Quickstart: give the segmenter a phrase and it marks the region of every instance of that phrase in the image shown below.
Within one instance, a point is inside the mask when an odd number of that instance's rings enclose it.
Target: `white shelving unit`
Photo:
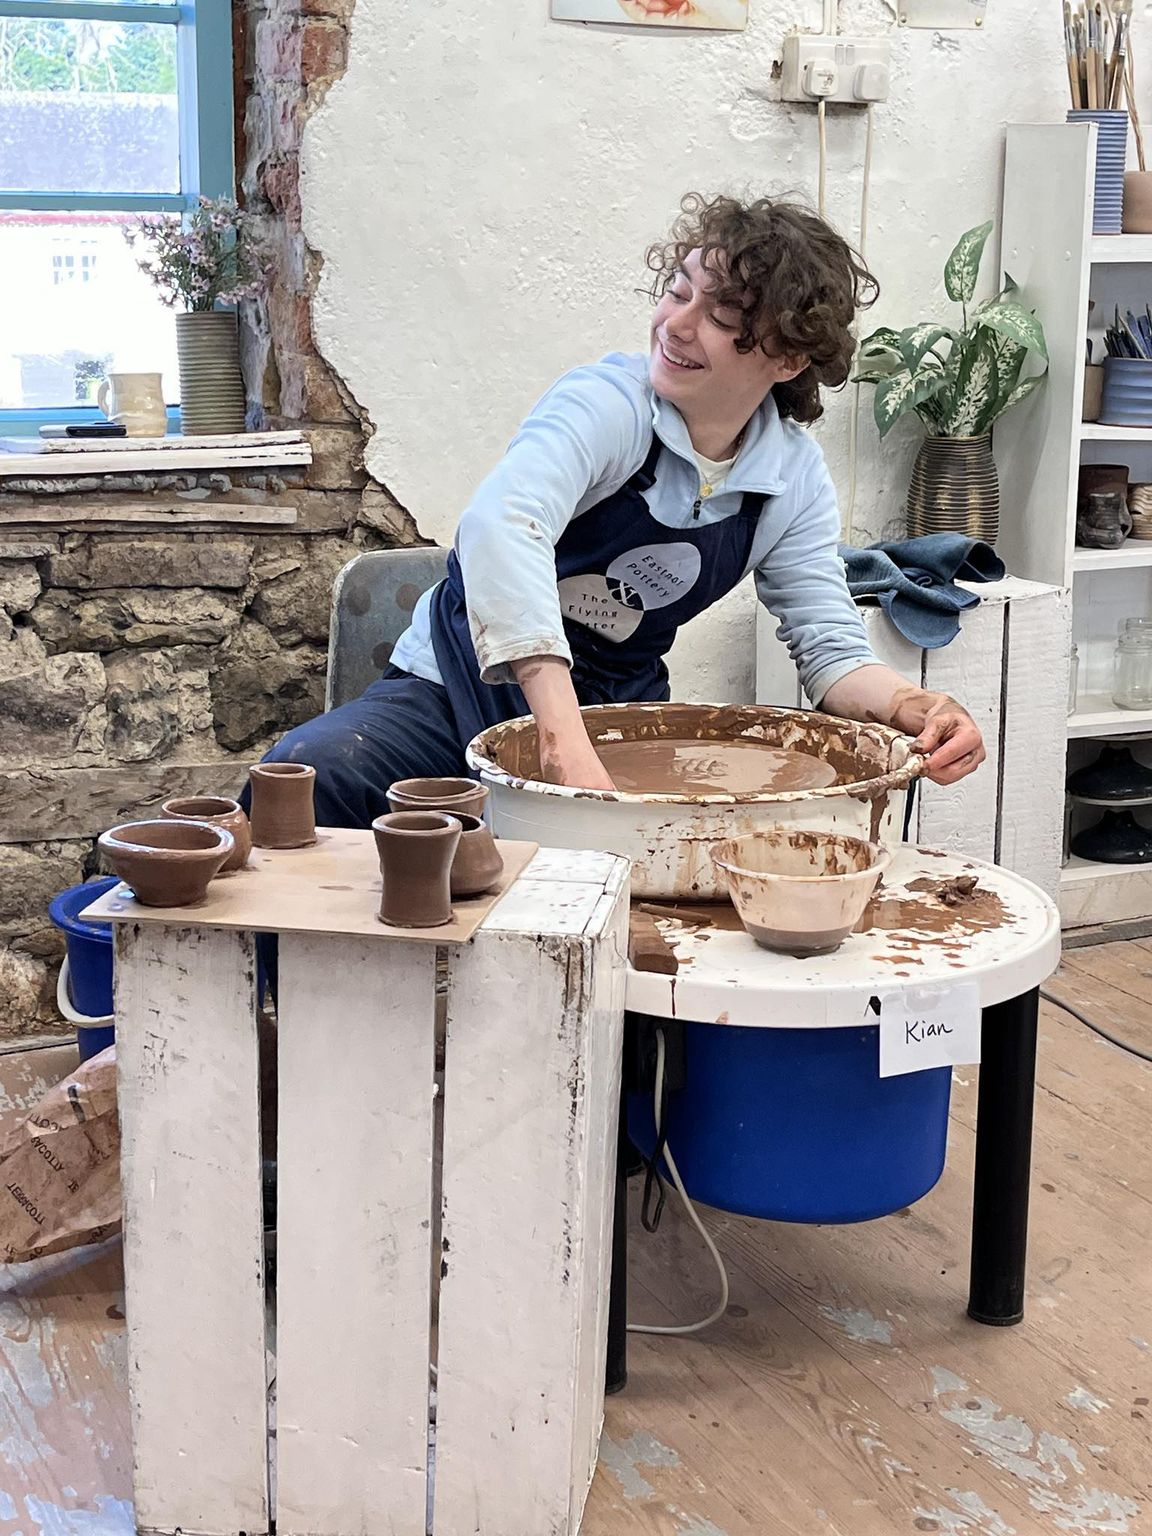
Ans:
[[[1152,430],[1082,422],[1085,336],[1092,333],[1096,359],[1102,358],[1101,331],[1115,304],[1136,307],[1152,299],[1152,235],[1094,236],[1091,230],[1096,132],[1095,125],[1010,125],[1007,136],[1002,233],[1002,267],[1020,284],[1021,298],[1042,318],[1052,359],[1046,386],[996,427],[996,453],[1002,481],[1003,531],[998,547],[1013,575],[1072,589],[1073,637],[1078,650],[1080,694],[1068,724],[1068,766],[1071,770],[1094,758],[1097,740],[1130,737],[1138,755],[1152,764],[1152,712],[1122,710],[1112,703],[1110,688],[1117,629],[1124,616],[1152,613],[1152,542],[1130,540],[1117,551],[1087,551],[1074,546],[1078,474],[1081,463],[1125,463],[1133,480],[1152,482]],[[1152,865],[1120,866],[1071,859],[1062,871],[1060,904],[1066,928],[1152,916]],[[1054,666],[1067,670],[1067,657],[1036,656],[1037,674]],[[1099,813],[1081,807],[1073,826]]]

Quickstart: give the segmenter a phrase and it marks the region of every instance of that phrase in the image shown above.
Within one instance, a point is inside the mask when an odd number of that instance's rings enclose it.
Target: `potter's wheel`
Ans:
[[[597,754],[618,789],[629,793],[694,795],[780,793],[826,788],[836,782],[836,769],[812,754],[755,741],[710,741],[697,738],[605,742],[598,745]]]

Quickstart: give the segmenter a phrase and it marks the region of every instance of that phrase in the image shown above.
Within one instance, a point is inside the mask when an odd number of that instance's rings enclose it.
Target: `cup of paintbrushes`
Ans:
[[[1069,110],[1067,117],[1069,123],[1096,123],[1097,139],[1094,189],[1093,234],[1118,234],[1122,232],[1129,119],[1126,110]]]

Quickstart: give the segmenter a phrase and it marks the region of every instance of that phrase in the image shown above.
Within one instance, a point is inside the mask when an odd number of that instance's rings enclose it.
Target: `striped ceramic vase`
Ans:
[[[916,459],[909,487],[906,510],[909,536],[916,537],[933,533],[954,532],[995,544],[999,529],[999,483],[991,446],[991,434],[974,437],[927,437]]]

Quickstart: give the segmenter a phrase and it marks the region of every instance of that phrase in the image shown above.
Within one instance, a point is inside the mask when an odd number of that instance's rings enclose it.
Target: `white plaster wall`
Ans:
[[[367,465],[412,513],[424,535],[448,543],[467,497],[539,393],[564,369],[614,348],[644,347],[648,301],[639,295],[645,245],[660,235],[685,190],[816,194],[817,140],[815,112],[781,104],[771,75],[786,30],[820,26],[819,0],[750,0],[750,24],[743,35],[554,23],[546,0],[356,0],[348,70],[308,125],[303,188],[306,234],[325,262],[313,319],[320,346],[375,424]],[[984,31],[937,33],[897,29],[890,0],[842,0],[841,29],[890,34],[894,46],[893,99],[877,111],[868,254],[884,293],[865,325],[944,317],[941,265],[959,233],[998,212],[1004,122],[1060,120],[1067,100],[1058,18],[1050,0],[992,0]],[[688,626],[673,656],[675,697],[751,699],[754,685],[754,597],[749,584],[725,606]],[[856,525],[872,538],[898,522],[917,432],[911,423],[880,446],[862,393]],[[857,238],[865,130],[864,113],[850,109],[829,115],[829,215],[848,236]],[[843,500],[847,494],[850,391],[835,398],[819,431]]]

